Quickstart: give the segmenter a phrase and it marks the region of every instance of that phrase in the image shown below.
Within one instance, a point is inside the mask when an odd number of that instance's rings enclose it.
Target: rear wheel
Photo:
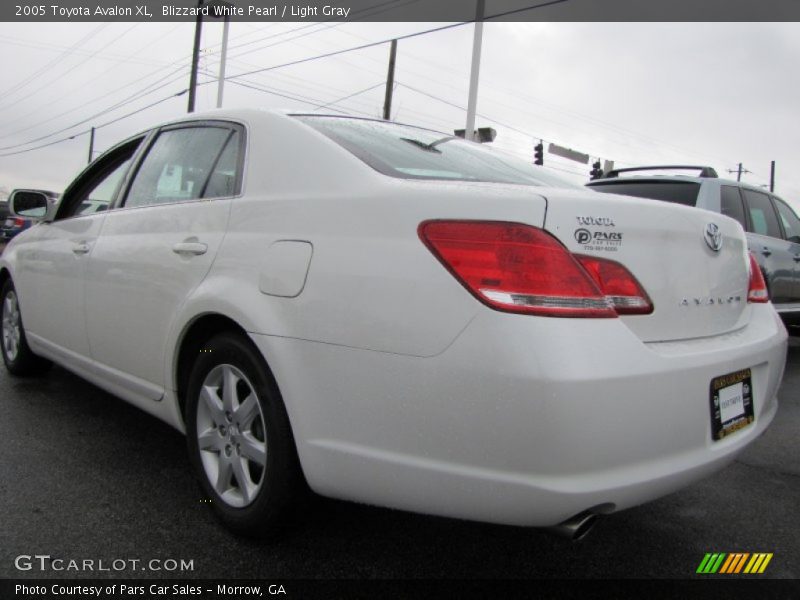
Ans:
[[[12,281],[8,279],[4,284],[0,293],[2,300],[1,316],[2,320],[1,346],[3,360],[9,372],[21,376],[42,374],[51,366],[51,362],[34,354],[28,345],[23,325],[18,297]]]
[[[191,374],[187,391],[187,441],[190,458],[201,486],[215,513],[225,525],[237,533],[252,537],[264,537],[284,525],[292,504],[300,489],[301,475],[288,419],[280,394],[262,357],[247,339],[239,335],[226,333],[214,337],[202,348]]]

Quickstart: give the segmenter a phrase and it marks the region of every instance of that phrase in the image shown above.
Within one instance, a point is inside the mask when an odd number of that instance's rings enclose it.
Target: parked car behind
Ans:
[[[595,191],[659,200],[705,209],[728,216],[738,221],[746,232],[748,247],[755,257],[763,273],[773,304],[790,330],[800,324],[800,219],[786,201],[762,188],[736,181],[718,178],[716,171],[710,167],[666,166],[668,167],[642,167],[612,170],[604,177],[586,184]],[[697,170],[700,175],[653,174],[654,171]],[[643,171],[649,171],[647,175],[634,175]]]
[[[9,202],[14,195],[18,196],[17,202],[20,206],[19,212],[13,215],[8,215],[4,218],[0,227],[0,241],[6,242],[38,222],[44,217],[46,210],[34,206],[29,208],[25,208],[26,201],[30,204],[30,199],[35,195],[43,195],[47,197],[49,206],[52,207],[57,203],[59,195],[55,192],[43,190],[14,190],[9,198]]]
[[[516,525],[551,526],[580,537],[596,517],[662,496],[721,469],[765,431],[774,417],[786,353],[786,335],[736,220],[693,208],[592,192],[500,152],[440,132],[376,120],[252,110],[227,110],[185,117],[131,137],[102,155],[70,185],[56,211],[11,241],[0,261],[3,361],[14,375],[41,374],[53,360],[186,433],[190,461],[213,511],[229,528],[246,535],[265,535],[282,522],[305,483],[322,495],[434,514]],[[711,225],[720,244],[707,244]]]

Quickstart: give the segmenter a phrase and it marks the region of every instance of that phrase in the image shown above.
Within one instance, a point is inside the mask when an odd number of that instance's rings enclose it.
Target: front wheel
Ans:
[[[301,475],[289,421],[278,389],[262,357],[244,336],[226,333],[213,338],[202,348],[191,374],[187,391],[186,431],[189,456],[204,493],[210,500],[215,513],[225,525],[237,533],[251,537],[264,537],[282,525],[300,488]]]
[[[22,320],[19,301],[13,282],[9,279],[3,284],[0,294],[2,301],[1,315],[2,321],[2,343],[0,347],[2,351],[3,360],[9,372],[20,376],[43,374],[52,365],[49,361],[34,354],[28,345]]]

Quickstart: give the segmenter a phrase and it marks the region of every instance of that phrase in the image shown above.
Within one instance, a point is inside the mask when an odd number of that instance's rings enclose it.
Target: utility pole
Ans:
[[[95,127],[91,127],[90,133],[89,144],[88,159],[87,164],[92,162],[95,133]]]
[[[220,65],[217,98],[217,108],[222,108],[223,100],[223,93],[225,78],[228,38],[229,32],[230,18],[226,11],[224,19]]]
[[[771,163],[770,184],[770,192],[774,192],[775,176],[775,162],[774,159]]]
[[[742,174],[747,173],[752,173],[748,170],[743,168],[743,164],[742,163],[738,163],[738,168],[733,170],[728,168],[727,172],[730,173],[737,173],[737,181],[740,182],[741,180]]]
[[[202,12],[203,0],[198,0],[198,13],[196,18],[196,22],[190,79],[188,103],[187,112],[190,113],[194,112],[195,106],[195,101],[197,82],[197,75],[201,40],[202,20]]]
[[[396,61],[397,39],[391,40],[390,55],[386,85],[383,115],[383,119],[388,121],[391,120],[391,108],[394,84],[395,66]]]
[[[469,93],[466,124],[465,131],[465,139],[470,140],[475,140],[475,121],[477,102],[477,96],[482,42],[483,22],[485,0],[477,0],[477,4],[473,46]]]

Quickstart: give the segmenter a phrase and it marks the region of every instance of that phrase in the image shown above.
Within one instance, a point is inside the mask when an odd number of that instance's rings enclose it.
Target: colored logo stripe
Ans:
[[[722,553],[706,553],[703,559],[697,569],[695,573],[706,574],[737,574],[741,573],[750,574],[762,574],[773,557],[773,553]]]
[[[749,553],[731,553],[723,565],[719,572],[725,574],[739,573],[744,565],[745,562],[750,555]]]
[[[773,553],[757,553],[752,556],[750,561],[745,568],[744,573],[764,573],[766,567],[773,557]]]
[[[725,553],[707,553],[697,570],[696,573],[711,574],[716,573],[723,561],[726,555]]]

